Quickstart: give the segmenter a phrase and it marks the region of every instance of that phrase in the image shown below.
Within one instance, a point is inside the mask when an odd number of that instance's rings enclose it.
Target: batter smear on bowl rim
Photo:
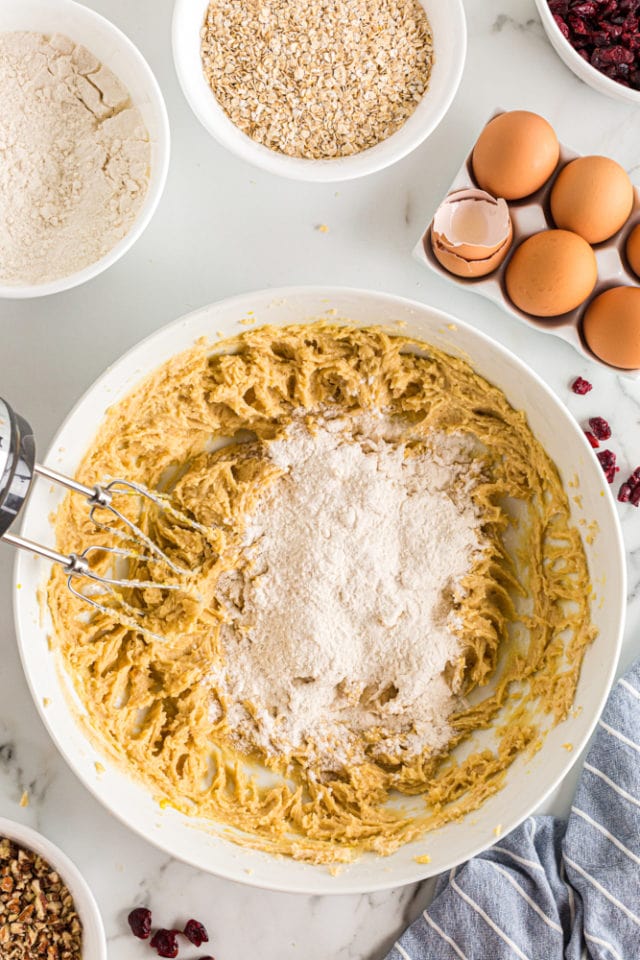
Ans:
[[[318,322],[285,328],[261,327],[213,349],[206,342],[172,359],[111,408],[77,474],[86,483],[117,475],[170,491],[181,509],[201,526],[198,531],[166,513],[142,518],[155,539],[191,576],[180,591],[139,590],[134,603],[144,609],[145,633],[101,611],[93,615],[67,591],[62,573],[54,569],[47,591],[57,649],[87,711],[84,722],[103,751],[141,781],[164,803],[211,821],[237,842],[315,862],[347,861],[368,850],[383,854],[476,808],[500,787],[513,760],[539,748],[545,730],[568,715],[585,650],[595,634],[589,615],[590,588],[585,553],[558,472],[518,411],[464,361],[380,328],[340,327]],[[68,498],[58,512],[58,547],[105,541],[105,530],[93,531],[81,506]]]

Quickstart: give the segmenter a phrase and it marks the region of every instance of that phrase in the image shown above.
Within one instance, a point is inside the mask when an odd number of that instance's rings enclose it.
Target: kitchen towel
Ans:
[[[585,763],[568,821],[545,816],[531,818],[484,853],[439,879],[433,903],[396,943],[386,960],[601,960],[638,960],[640,956],[640,661],[613,688]]]

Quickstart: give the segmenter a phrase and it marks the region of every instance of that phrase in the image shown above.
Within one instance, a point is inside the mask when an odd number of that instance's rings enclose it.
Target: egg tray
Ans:
[[[570,344],[576,351],[603,367],[633,379],[640,379],[640,370],[625,370],[614,367],[599,359],[587,345],[582,332],[582,319],[589,305],[596,296],[611,287],[621,285],[639,286],[638,280],[627,261],[625,250],[626,241],[631,231],[640,221],[640,193],[634,186],[634,205],[628,220],[618,232],[608,240],[593,246],[597,261],[598,277],[594,291],[579,307],[567,313],[551,318],[537,318],[518,309],[509,298],[505,282],[506,268],[516,248],[528,237],[546,229],[555,229],[550,207],[550,196],[553,185],[560,172],[568,163],[581,155],[571,150],[561,143],[559,164],[549,179],[538,191],[522,200],[508,202],[513,228],[513,240],[506,258],[492,274],[478,278],[462,278],[449,273],[436,259],[431,246],[432,219],[413,251],[416,258],[433,271],[450,281],[490,300],[502,307],[508,314],[532,328],[559,338]],[[446,196],[459,190],[473,188],[482,189],[473,175],[472,162],[472,149],[456,176]],[[490,119],[505,112],[499,109]]]

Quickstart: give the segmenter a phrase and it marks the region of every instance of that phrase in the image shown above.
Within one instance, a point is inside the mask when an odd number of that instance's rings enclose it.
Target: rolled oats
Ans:
[[[42,857],[7,838],[0,836],[0,957],[4,960],[82,960],[82,928],[71,894],[57,872]]]
[[[202,31],[202,58],[205,75],[220,105],[234,123],[256,141],[276,151],[295,157],[322,159],[349,156],[369,148],[391,136],[408,119],[427,90],[433,60],[432,37],[427,16],[419,0],[211,0]]]

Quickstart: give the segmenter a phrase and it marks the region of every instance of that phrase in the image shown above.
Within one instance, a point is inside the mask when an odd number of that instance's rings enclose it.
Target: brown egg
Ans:
[[[626,254],[630,267],[639,278],[640,276],[640,223],[630,233],[626,243]]]
[[[494,271],[506,257],[511,245],[513,234],[511,219],[507,205],[503,199],[497,200],[486,192],[475,189],[463,189],[452,193],[445,199],[436,212],[431,229],[431,246],[436,259],[449,272],[459,277],[474,278],[485,276]]]
[[[554,317],[575,309],[586,299],[593,290],[597,280],[597,262],[592,248],[579,235],[563,230],[549,230],[537,234],[524,241],[515,251],[507,267],[505,279],[508,295],[515,305],[524,312],[537,317]]]
[[[553,128],[542,116],[526,111],[513,111],[499,115],[489,122],[481,134],[475,146],[472,157],[473,173],[480,187],[497,197],[513,200],[521,199],[535,192],[545,183],[554,171],[559,159],[559,143]]]
[[[596,356],[612,366],[624,369],[640,369],[640,287],[619,286],[610,289],[596,297],[588,307],[583,320],[583,332],[588,345]]]
[[[595,244],[608,239],[622,227],[630,215],[634,200],[634,189],[626,171],[612,159],[600,156],[587,156],[575,159],[562,169],[553,186],[550,199],[552,216],[557,227],[579,233],[588,243]]]

